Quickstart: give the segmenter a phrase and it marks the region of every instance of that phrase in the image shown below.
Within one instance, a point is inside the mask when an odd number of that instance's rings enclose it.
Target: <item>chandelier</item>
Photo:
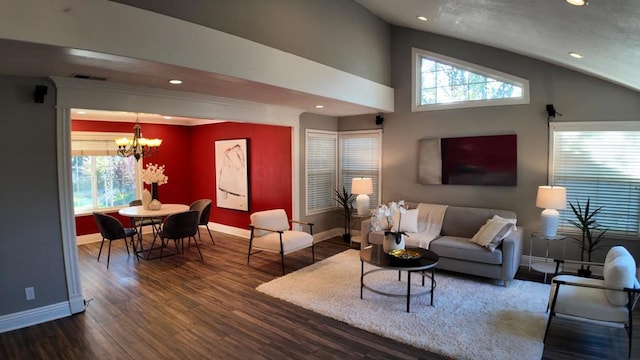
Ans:
[[[141,128],[138,120],[138,116],[136,113],[136,122],[134,126],[134,135],[133,139],[125,137],[116,139],[115,142],[118,147],[117,154],[124,157],[134,156],[137,162],[142,157],[152,157],[158,155],[160,146],[163,140],[157,138],[153,139],[149,139],[141,137]]]

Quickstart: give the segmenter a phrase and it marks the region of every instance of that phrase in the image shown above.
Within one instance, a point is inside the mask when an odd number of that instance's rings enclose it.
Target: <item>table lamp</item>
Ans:
[[[363,216],[369,214],[369,199],[368,194],[373,193],[372,178],[353,178],[352,181],[351,193],[359,195],[356,197],[357,213],[359,216]]]
[[[546,209],[541,212],[541,232],[544,236],[552,238],[556,236],[559,220],[559,213],[557,210],[566,208],[566,188],[557,186],[539,186],[538,189],[536,201],[536,207]]]

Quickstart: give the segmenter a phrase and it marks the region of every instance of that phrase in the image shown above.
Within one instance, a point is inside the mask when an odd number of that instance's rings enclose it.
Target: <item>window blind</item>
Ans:
[[[114,140],[81,140],[83,139],[73,140],[72,138],[71,147],[71,151],[73,156],[117,156],[117,147]]]
[[[623,123],[577,123],[552,126],[552,150],[551,157],[552,165],[551,180],[553,185],[567,187],[567,202],[576,206],[579,201],[583,211],[588,198],[590,202],[590,209],[603,208],[596,218],[600,225],[609,228],[607,235],[612,237],[637,238],[640,227],[640,127]],[[571,231],[576,229],[566,221],[576,218],[568,203],[567,208],[561,211],[561,228]]]
[[[380,161],[381,157],[381,130],[373,131],[361,131],[345,133],[340,133],[340,188],[344,187],[351,193],[351,180],[356,177],[366,177],[372,179],[374,193],[369,194],[370,202],[370,208],[375,208],[379,203],[381,165]]]
[[[337,134],[332,132],[327,132],[311,130],[307,130],[306,135],[306,213],[311,214],[335,208],[335,195],[334,191],[337,179]]]

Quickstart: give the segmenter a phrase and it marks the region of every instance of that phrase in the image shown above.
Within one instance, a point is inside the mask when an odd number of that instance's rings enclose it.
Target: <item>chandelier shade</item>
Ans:
[[[152,157],[158,155],[160,146],[163,140],[157,138],[153,139],[148,139],[141,136],[141,127],[136,117],[136,123],[134,126],[134,135],[132,139],[126,137],[115,139],[116,144],[118,148],[117,152],[119,156],[125,157],[134,156],[137,162],[142,157]]]

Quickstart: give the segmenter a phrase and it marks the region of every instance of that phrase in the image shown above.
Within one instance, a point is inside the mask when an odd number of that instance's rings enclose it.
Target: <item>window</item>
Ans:
[[[344,187],[351,192],[351,179],[355,177],[372,177],[374,193],[369,195],[371,208],[377,206],[379,200],[381,165],[381,140],[382,134],[380,130],[364,131],[337,132],[313,130],[306,130],[306,211],[307,215],[319,213],[335,209],[335,190]]]
[[[414,101],[412,105],[412,111],[422,111],[485,106],[522,104],[529,104],[529,85],[528,80],[460,60],[413,48],[412,53],[412,97]]]
[[[141,165],[132,157],[123,158],[117,155],[115,151],[116,147],[113,139],[124,134],[87,133],[76,132],[72,134],[72,154],[71,163],[73,188],[74,210],[75,214],[83,214],[99,210],[101,211],[126,206],[133,200],[137,199],[141,189],[141,185],[138,177]]]
[[[381,153],[381,130],[365,131],[343,132],[339,133],[340,147],[340,190],[343,186],[349,191],[351,191],[351,180],[355,177],[366,177],[372,179],[374,194],[369,194],[370,202],[370,207],[376,207],[379,202],[380,183]]]
[[[640,153],[640,124],[619,122],[592,122],[590,123],[552,123],[550,127],[550,162],[551,166],[550,177],[550,184],[567,187],[567,201],[576,205],[578,200],[583,208],[589,198],[591,207],[605,206],[597,217],[599,224],[609,228],[606,236],[620,238],[637,238],[640,227]],[[565,231],[575,231],[574,227],[566,221],[575,217],[569,205],[561,212],[560,227]]]
[[[334,189],[336,188],[337,172],[337,133],[333,132],[314,130],[306,130],[306,213],[309,215],[333,209],[335,207],[334,194]]]

